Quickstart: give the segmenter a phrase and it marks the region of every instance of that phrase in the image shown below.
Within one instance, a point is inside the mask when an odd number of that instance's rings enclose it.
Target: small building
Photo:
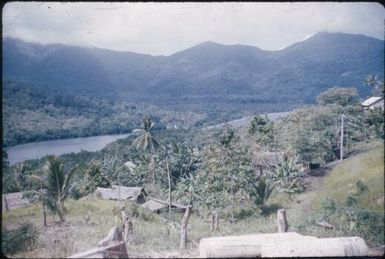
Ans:
[[[114,185],[110,188],[105,188],[99,187],[95,190],[95,194],[99,197],[103,199],[116,200],[130,200],[135,202],[139,204],[142,204],[146,202],[145,196],[147,196],[147,194],[144,189],[143,187],[130,187]]]
[[[254,153],[253,160],[253,165],[256,167],[260,174],[263,174],[263,170],[264,171],[269,168],[274,167],[283,162],[285,158],[285,153],[283,152],[274,152],[266,151],[264,152],[258,152]]]
[[[153,200],[150,200],[141,205],[143,206],[142,207],[147,209],[155,213],[160,214],[158,213],[166,212],[168,210],[168,206],[165,204],[157,202]]]
[[[361,107],[362,106],[364,110],[368,110],[369,109],[371,110],[376,109],[380,109],[384,110],[384,97],[371,97],[361,103]]]
[[[6,210],[23,207],[25,207],[30,204],[29,200],[25,198],[23,198],[23,193],[21,192],[14,192],[16,193],[12,193],[2,194],[2,208]]]
[[[163,212],[167,212],[168,210],[168,202],[160,200],[155,199],[150,197],[150,200],[145,203],[141,205],[142,207],[150,210],[153,212],[158,214]],[[184,213],[186,209],[189,206],[187,206],[172,202],[171,205],[171,207],[172,211],[180,213]]]

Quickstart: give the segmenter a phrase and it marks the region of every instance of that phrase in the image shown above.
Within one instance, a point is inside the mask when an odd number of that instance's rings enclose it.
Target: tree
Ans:
[[[368,110],[365,115],[364,117],[365,127],[368,133],[369,133],[369,137],[372,136],[379,138],[384,139],[384,111],[380,109],[375,109],[373,110]]]
[[[234,139],[235,135],[234,131],[230,126],[226,126],[225,130],[224,130],[223,134],[220,138],[220,143],[226,147],[227,148],[229,147],[232,140]]]
[[[334,160],[338,146],[340,126],[339,121],[339,116],[342,112],[343,108],[340,106],[333,105],[335,106],[319,106],[303,108],[295,110],[286,118],[279,123],[278,137],[280,148],[287,151],[293,157],[298,156],[300,162],[304,163],[305,165],[316,164],[321,164],[328,161]]]
[[[262,146],[267,146],[271,145],[274,141],[273,124],[273,123],[268,120],[267,116],[264,117],[266,118],[263,118],[258,115],[254,116],[250,124],[249,131],[248,129],[249,134],[254,135],[256,139],[256,143]]]
[[[353,105],[357,103],[358,103],[358,93],[356,88],[352,87],[348,88],[337,87],[333,87],[328,89],[328,90],[321,93],[317,96],[316,100],[319,105],[323,105],[336,104],[343,106]]]
[[[252,158],[250,151],[240,142],[233,143],[233,145],[231,150],[222,146],[211,146],[205,149],[203,155],[206,159],[204,160],[196,179],[199,190],[195,190],[202,199],[200,202],[207,206],[208,209],[212,211],[219,209],[220,210],[229,207],[235,208],[236,205],[245,200],[248,195],[249,187],[250,183],[255,182],[256,178],[251,164]]]
[[[3,148],[2,161],[2,165],[3,183],[3,187],[2,189],[3,193],[17,192],[20,191],[20,187],[16,175],[9,165],[8,156],[7,152]]]
[[[65,210],[64,206],[64,202],[67,196],[69,184],[69,182],[72,176],[77,170],[77,168],[72,168],[67,174],[64,170],[64,166],[61,160],[54,156],[49,156],[46,167],[48,175],[47,176],[48,180],[47,185],[47,191],[44,196],[44,203],[53,213],[58,213],[60,218],[61,222],[65,222],[64,215]]]
[[[152,122],[151,118],[147,116],[145,116],[142,121],[143,123],[143,129],[135,129],[134,128],[133,133],[139,133],[139,135],[133,142],[133,146],[134,144],[137,149],[141,150],[146,153],[147,152],[151,155],[151,159],[150,164],[152,165],[153,183],[155,192],[156,190],[155,174],[154,165],[154,155],[155,151],[160,145],[160,141],[156,138],[152,132],[152,131],[154,127],[154,122]]]
[[[103,175],[100,170],[100,168],[96,165],[92,165],[90,169],[87,172],[87,177],[88,179],[87,184],[85,188],[86,193],[92,193],[98,187],[108,188],[111,184],[109,180],[105,177]]]
[[[384,92],[385,90],[384,85],[384,81],[378,80],[378,76],[368,75],[365,80],[365,84],[371,88],[372,90],[372,95],[375,96],[384,96]]]

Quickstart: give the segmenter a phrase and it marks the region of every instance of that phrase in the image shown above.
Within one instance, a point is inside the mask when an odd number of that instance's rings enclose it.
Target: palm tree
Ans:
[[[155,124],[154,123],[149,116],[145,116],[142,121],[143,123],[143,129],[135,129],[134,128],[133,133],[139,133],[139,136],[133,141],[133,145],[138,149],[149,153],[151,158],[150,163],[152,170],[154,189],[156,191],[155,175],[154,164],[154,153],[156,149],[160,146],[160,141],[153,135],[152,131]]]
[[[62,161],[58,158],[54,156],[49,156],[46,167],[48,172],[48,186],[46,194],[44,196],[44,203],[48,208],[54,212],[59,214],[61,222],[64,222],[64,201],[67,196],[69,181],[73,174],[76,172],[77,168],[72,168],[66,175]]]

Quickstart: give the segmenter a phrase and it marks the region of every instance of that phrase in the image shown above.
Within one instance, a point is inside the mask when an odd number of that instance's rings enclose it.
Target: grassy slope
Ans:
[[[323,203],[327,200],[334,199],[339,206],[344,206],[348,196],[357,192],[356,184],[359,179],[369,188],[369,191],[360,196],[356,196],[357,202],[356,207],[379,213],[379,215],[384,215],[384,144],[381,142],[372,142],[357,146],[350,157],[346,159],[342,162],[336,161],[325,166],[327,172],[325,176],[312,177],[309,187],[309,191],[303,193],[295,196],[289,201],[286,196],[281,200],[283,205],[287,210],[289,225],[289,231],[296,231],[302,234],[313,235],[319,237],[334,237],[352,235],[357,235],[364,238],[369,246],[376,246],[383,245],[383,233],[376,237],[370,234],[357,231],[354,227],[350,229],[346,226],[352,222],[344,219],[336,220],[336,229],[330,230],[317,226],[314,222],[323,220],[325,216],[323,207]]]
[[[358,206],[382,213],[384,212],[384,145],[380,142],[375,142],[373,143],[368,143],[373,145],[373,148],[360,154],[348,158],[334,167],[331,173],[324,177],[323,182],[323,188],[318,192],[317,197],[313,204],[314,209],[319,209],[320,205],[319,201],[320,201],[328,197],[334,199],[339,202],[345,202],[349,194],[352,194],[356,192],[356,182],[360,180],[369,187],[369,191],[360,197],[358,199]],[[366,149],[368,145],[359,147],[361,150]]]
[[[342,236],[343,232],[326,230],[314,225],[314,220],[317,220],[322,210],[322,201],[327,198],[333,198],[344,203],[349,192],[355,190],[355,184],[359,178],[368,186],[370,191],[358,199],[358,205],[367,208],[383,213],[384,209],[383,201],[379,202],[384,196],[384,163],[383,159],[384,149],[382,143],[375,143],[374,148],[370,145],[362,146],[358,148],[362,152],[347,159],[343,162],[330,165],[332,169],[326,176],[317,178],[312,184],[317,187],[299,195],[293,196],[291,199],[278,195],[271,202],[278,202],[280,207],[287,208],[288,212],[289,230],[321,237],[336,236]],[[18,257],[65,257],[84,250],[97,244],[117,222],[112,211],[114,206],[119,205],[119,202],[101,200],[94,197],[86,197],[79,200],[69,200],[66,204],[69,212],[64,226],[60,226],[55,223],[58,219],[57,217],[49,216],[48,228],[44,229],[42,225],[41,207],[37,205],[16,209],[2,214],[3,224],[9,228],[24,220],[32,221],[40,230],[40,246],[35,250],[12,255]],[[214,233],[210,231],[210,223],[203,221],[203,217],[193,213],[189,222],[189,249],[184,252],[178,251],[179,229],[174,227],[168,227],[164,217],[147,212],[141,211],[142,216],[135,218],[133,222],[136,235],[129,249],[135,256],[170,257],[197,256],[197,245],[201,238],[213,236],[276,232],[276,218],[274,214],[267,217],[251,216],[232,224],[226,219],[221,219],[220,230]],[[92,212],[90,222],[86,223],[84,217],[88,212]],[[175,221],[180,222],[182,215],[174,214]]]

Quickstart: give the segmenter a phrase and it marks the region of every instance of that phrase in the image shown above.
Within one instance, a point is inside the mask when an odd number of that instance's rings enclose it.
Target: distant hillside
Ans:
[[[319,93],[332,86],[356,86],[363,97],[369,94],[369,89],[362,84],[367,74],[376,74],[383,78],[384,64],[384,41],[360,35],[337,33],[319,33],[310,38],[279,51],[265,51],[255,47],[240,45],[224,45],[211,42],[205,42],[169,56],[155,56],[93,48],[83,48],[58,44],[48,45],[33,44],[9,38],[3,39],[3,78],[24,81],[31,83],[82,92],[89,95],[96,95],[131,98],[135,96],[147,97],[164,96],[182,97],[187,96],[222,96],[239,95],[250,96],[270,102],[312,102]]]

